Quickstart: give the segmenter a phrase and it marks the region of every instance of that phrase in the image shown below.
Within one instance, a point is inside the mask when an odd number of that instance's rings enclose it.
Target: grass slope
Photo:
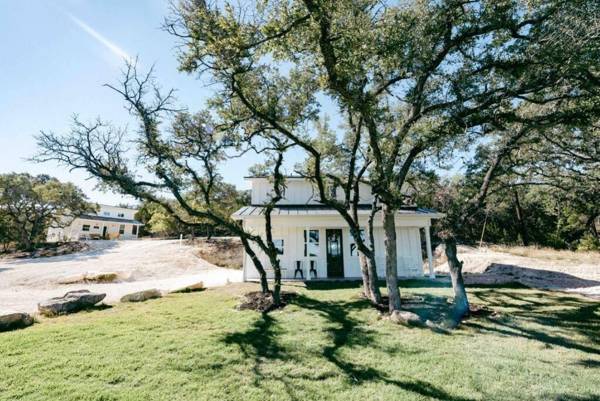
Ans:
[[[309,400],[562,400],[580,401],[600,399],[600,303],[573,296],[521,288],[470,288],[472,302],[487,305],[501,312],[500,317],[471,319],[460,329],[449,333],[397,326],[383,319],[360,298],[354,285],[313,284],[307,288],[300,284],[284,288],[299,292],[299,296],[284,310],[265,315],[250,311],[236,311],[237,295],[257,288],[254,284],[243,284],[191,294],[178,294],[140,304],[121,304],[115,307],[46,320],[26,330],[0,334],[0,400]],[[403,282],[403,296],[423,295],[428,303],[414,308],[420,313],[435,316],[446,309],[445,298],[451,291],[428,281]]]

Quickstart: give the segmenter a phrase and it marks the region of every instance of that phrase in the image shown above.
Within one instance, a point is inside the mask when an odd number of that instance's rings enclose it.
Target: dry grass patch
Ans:
[[[198,238],[194,239],[193,244],[197,250],[196,253],[199,257],[219,267],[235,269],[241,269],[243,265],[243,247],[239,238],[230,237],[208,238]]]

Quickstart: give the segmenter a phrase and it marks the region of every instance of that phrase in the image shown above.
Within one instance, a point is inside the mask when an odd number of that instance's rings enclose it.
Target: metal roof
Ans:
[[[113,222],[117,222],[122,224],[126,224],[145,225],[139,221],[130,219],[118,218],[105,216],[85,214],[81,214],[83,215],[78,216],[78,218],[86,220],[108,221]]]
[[[271,216],[316,216],[337,215],[338,213],[335,209],[321,205],[277,205],[272,211]],[[263,216],[265,211],[265,207],[258,205],[249,205],[241,208],[231,215],[235,219],[242,219]],[[444,215],[432,209],[421,208],[414,206],[408,207],[404,207],[397,211],[396,214],[407,215],[426,215],[432,218],[439,218]],[[371,209],[371,205],[359,205],[358,209],[358,213],[362,215],[369,214]]]

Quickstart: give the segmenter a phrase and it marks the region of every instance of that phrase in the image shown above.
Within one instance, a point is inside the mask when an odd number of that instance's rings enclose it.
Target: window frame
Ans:
[[[309,230],[304,229],[303,232],[304,253],[304,257],[310,258],[314,258],[319,257],[320,251],[320,229],[309,229]],[[308,248],[311,243],[316,245],[316,254],[309,254]],[[311,233],[316,233],[316,241],[311,235]],[[307,236],[307,231],[309,232]]]
[[[285,251],[285,243],[284,239],[274,239],[273,242],[277,250],[277,255],[284,255]]]
[[[125,233],[125,224],[120,224],[119,227],[119,235],[124,235]]]
[[[82,224],[82,231],[85,232],[89,232],[90,230],[90,226],[91,228],[90,224]]]

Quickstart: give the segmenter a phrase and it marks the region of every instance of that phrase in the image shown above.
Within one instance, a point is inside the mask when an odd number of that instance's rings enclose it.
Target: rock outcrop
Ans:
[[[390,316],[390,320],[395,323],[400,324],[412,326],[418,326],[423,325],[424,322],[422,320],[418,315],[412,312],[406,311],[394,311]]]
[[[137,292],[125,295],[121,298],[121,302],[142,302],[150,299],[161,298],[162,296],[160,290],[156,289],[150,289],[146,290]]]
[[[87,290],[68,291],[64,296],[52,298],[42,303],[38,304],[38,309],[41,314],[45,316],[54,316],[76,312],[89,307],[93,306],[105,298],[106,294],[102,293],[93,293]]]
[[[30,326],[34,323],[32,316],[26,313],[14,313],[0,316],[0,332],[8,331],[13,330],[24,328]]]
[[[201,291],[205,289],[203,282],[199,282],[194,284],[193,284],[177,289],[170,291],[172,293],[185,293]]]

